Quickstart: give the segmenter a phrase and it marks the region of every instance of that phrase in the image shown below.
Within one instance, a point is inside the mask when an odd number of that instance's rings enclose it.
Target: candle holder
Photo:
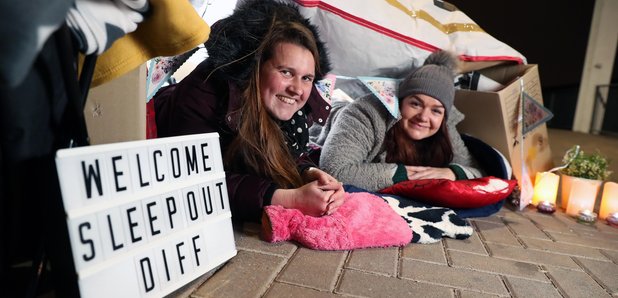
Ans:
[[[578,217],[578,213],[582,210],[593,210],[595,205],[596,198],[603,181],[580,178],[575,177],[571,177],[571,186],[568,204],[566,210],[566,214],[573,217]]]
[[[598,181],[599,185],[608,178],[611,172],[608,168],[609,162],[606,157],[602,155],[598,152],[594,153],[585,153],[580,149],[579,145],[576,145],[565,153],[563,160],[565,166],[561,167],[560,172],[563,176],[562,182],[562,207],[566,209],[566,213],[571,216],[577,216],[577,211],[586,209],[592,210],[590,203],[594,204],[594,199],[590,199],[586,198],[594,195],[595,199],[598,191],[598,186],[596,191],[587,186],[583,186],[582,179],[590,181]],[[575,198],[577,202],[570,202]]]
[[[594,225],[594,222],[595,224],[597,218],[597,214],[591,211],[586,209],[587,210],[582,210],[578,212],[577,219],[578,222],[583,224],[590,225]]]
[[[618,212],[613,212],[615,213],[610,213],[606,218],[607,224],[613,227],[618,227]]]
[[[534,191],[533,193],[532,204],[538,206],[540,203],[545,201],[549,203],[555,204],[555,200],[556,200],[559,182],[559,176],[553,173],[549,172],[538,172],[535,176]]]
[[[605,182],[603,188],[602,198],[599,211],[599,219],[605,219],[611,214],[618,214],[618,183],[612,182]]]
[[[537,204],[537,210],[542,213],[549,214],[551,214],[555,212],[556,211],[556,207],[555,204],[548,201],[543,201]]]

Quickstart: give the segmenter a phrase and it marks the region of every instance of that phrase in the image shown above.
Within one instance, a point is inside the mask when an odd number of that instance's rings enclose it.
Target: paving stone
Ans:
[[[297,245],[287,241],[276,243],[269,243],[260,239],[259,231],[244,229],[246,230],[241,231],[235,230],[234,235],[237,249],[239,249],[277,255],[282,256],[288,258],[296,251]]]
[[[352,270],[344,270],[341,282],[336,292],[345,295],[349,295],[367,297],[424,297],[454,297],[454,293],[452,289],[425,283],[420,283],[405,279],[391,278],[379,275]]]
[[[202,285],[209,278],[220,268],[226,264],[224,263],[212,269],[206,273],[178,289],[166,296],[170,297],[188,297]]]
[[[506,206],[502,208],[498,211],[498,212],[494,214],[494,216],[503,217],[520,216],[521,212],[512,210],[508,207]]]
[[[443,246],[443,242],[436,242],[438,243],[426,244],[411,244],[404,247],[402,254],[403,258],[407,258],[421,260],[428,262],[432,262],[446,265],[447,263],[445,255],[445,251]]]
[[[552,232],[548,232],[550,236],[558,242],[562,242],[571,244],[604,249],[618,251],[618,242],[605,239],[601,238],[603,236],[596,232],[596,237],[585,236],[572,234],[567,234]]]
[[[473,221],[479,231],[483,239],[487,242],[492,242],[516,246],[522,246],[504,223],[494,223],[479,221]]]
[[[465,290],[455,290],[459,292],[457,297],[464,298],[492,298],[503,297],[505,296],[501,296],[492,294],[476,292]]]
[[[542,251],[559,254],[563,254],[588,258],[595,259],[603,261],[608,261],[607,257],[601,253],[599,249],[564,243],[558,243],[558,242],[539,240],[534,238],[520,237],[528,247],[529,249]]]
[[[462,240],[455,239],[449,238],[444,238],[444,243],[446,244],[446,248],[456,250],[479,254],[484,255],[488,255],[488,254],[481,241],[479,237],[478,232],[475,231],[469,238]]]
[[[510,229],[514,231],[517,236],[523,236],[548,240],[550,239],[543,231],[527,218],[519,216],[518,217],[512,216],[513,217],[504,218],[504,220]]]
[[[283,283],[275,282],[266,294],[265,297],[282,298],[289,298],[306,297],[319,298],[342,297],[339,295],[337,295],[331,292],[320,291],[313,289]]]
[[[346,251],[319,251],[303,248],[299,248],[296,254],[292,257],[283,271],[277,279],[277,281],[289,283],[307,287],[319,290],[332,291],[334,287],[348,252]]]
[[[507,259],[524,262],[535,264],[544,264],[557,266],[577,270],[581,270],[578,264],[574,262],[570,256],[543,251],[526,249],[522,247],[516,247],[492,243],[488,243],[487,246],[492,256],[496,258]]]
[[[270,284],[275,278],[285,264],[286,259],[278,256],[245,251],[239,250],[237,255],[231,259],[217,272],[197,289],[192,295],[192,297],[259,297],[265,293]]]
[[[597,229],[593,230],[588,230],[584,231],[584,230],[577,231],[578,235],[586,236],[589,237],[602,239],[610,241],[618,242],[618,228],[612,227],[602,223],[597,223]]]
[[[602,253],[610,259],[615,263],[618,264],[618,252],[616,251],[602,250]]]
[[[571,297],[610,297],[610,295],[594,280],[587,274],[585,272],[569,270],[552,266],[548,266],[548,272],[555,285],[559,288],[560,291],[564,292],[566,296]]]
[[[355,269],[365,271],[391,276],[396,276],[399,256],[399,247],[390,247],[388,248],[380,248],[360,249],[352,251],[346,267],[347,268]]]
[[[579,234],[583,232],[595,232],[599,230],[596,228],[596,224],[594,225],[589,225],[578,223],[576,219],[562,212],[555,214],[557,219],[564,223],[568,228],[569,230]],[[559,232],[561,231],[556,231]]]
[[[506,279],[510,290],[514,297],[539,298],[562,297],[562,296],[552,283],[539,282],[510,276],[507,276]]]
[[[593,260],[578,258],[577,260],[584,266],[586,270],[594,276],[596,280],[600,282],[609,292],[615,295],[618,295],[618,265],[614,263],[610,262],[605,262]]]
[[[526,213],[526,217],[533,221],[541,230],[548,231],[553,231],[565,233],[573,232],[562,220],[557,219],[555,215],[561,211],[557,211],[557,212],[549,216],[545,214],[538,212],[530,212]]]
[[[607,224],[604,220],[601,220],[597,222],[596,227],[598,230],[602,232],[607,234],[607,237],[615,241],[618,241],[618,227],[614,227]]]
[[[549,282],[544,273],[540,270],[539,266],[535,264],[502,259],[455,251],[449,251],[448,253],[450,257],[452,267],[460,268],[464,268],[491,273],[514,276],[529,279],[545,282]]]
[[[501,279],[498,275],[462,268],[455,268],[447,266],[408,259],[403,259],[401,267],[401,277],[417,281],[469,290],[474,290],[486,293],[501,295],[509,295]]]
[[[495,214],[494,215],[486,217],[481,217],[471,218],[471,220],[476,221],[482,221],[499,224],[503,223],[503,217],[502,217]]]

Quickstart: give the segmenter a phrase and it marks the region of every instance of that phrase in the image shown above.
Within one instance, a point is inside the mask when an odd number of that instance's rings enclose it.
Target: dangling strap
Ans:
[[[67,113],[63,122],[63,127],[65,135],[59,138],[58,148],[64,148],[78,146],[85,146],[89,145],[89,139],[85,119],[83,112],[89,88],[93,74],[97,56],[93,55],[86,56],[82,69],[79,81],[77,79],[77,52],[72,39],[71,34],[66,24],[58,30],[55,36],[59,50],[59,57],[62,67],[62,73],[68,98]]]

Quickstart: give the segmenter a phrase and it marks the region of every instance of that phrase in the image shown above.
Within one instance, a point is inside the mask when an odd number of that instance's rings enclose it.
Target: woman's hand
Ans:
[[[343,204],[344,200],[345,191],[343,190],[342,183],[327,173],[318,168],[310,167],[304,171],[303,171],[302,175],[305,182],[317,181],[321,189],[326,190],[333,190],[334,192],[331,197],[329,205],[327,209],[324,213],[324,215],[332,214],[338,208]]]
[[[432,179],[443,179],[456,180],[455,173],[449,168],[424,167],[418,166],[405,166],[407,171],[407,175],[409,180]]]
[[[300,210],[304,214],[315,216],[320,216],[333,213],[343,202],[343,190],[340,183],[338,188],[331,184],[321,186],[317,180],[309,183],[295,189],[279,189],[274,192],[272,199],[271,204],[276,205],[280,205],[286,208],[291,208]]]
[[[304,214],[315,216],[329,215],[333,213],[343,204],[345,193],[341,183],[325,172],[317,168],[311,167],[303,172],[303,179],[308,183],[296,189],[279,189],[274,192],[271,202],[274,205],[280,205],[286,208],[291,208],[298,209]]]

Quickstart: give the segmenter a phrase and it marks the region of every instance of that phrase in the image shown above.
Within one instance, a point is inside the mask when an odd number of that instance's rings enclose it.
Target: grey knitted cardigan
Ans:
[[[317,143],[322,146],[319,166],[345,184],[350,184],[371,191],[376,191],[384,188],[393,185],[393,177],[398,165],[394,163],[386,163],[385,139],[386,133],[399,119],[392,116],[378,98],[371,94],[358,99],[351,103],[334,103],[328,120],[317,139]],[[482,177],[482,172],[466,147],[455,127],[465,116],[453,107],[447,122],[454,153],[452,164],[460,167],[466,175],[468,179]]]

